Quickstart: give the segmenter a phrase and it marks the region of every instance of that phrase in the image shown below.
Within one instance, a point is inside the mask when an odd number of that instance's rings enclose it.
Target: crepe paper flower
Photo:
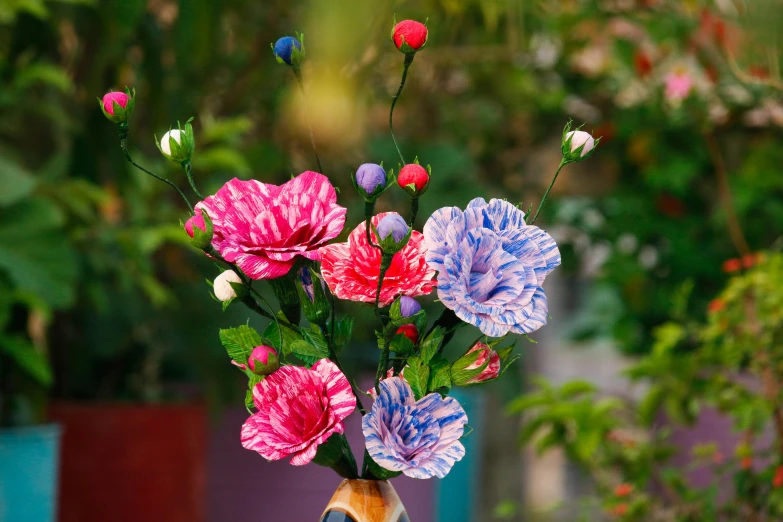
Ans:
[[[429,171],[417,163],[408,164],[401,168],[397,180],[400,187],[404,189],[412,195],[421,195],[429,183],[430,177]]]
[[[380,393],[371,410],[361,421],[367,450],[374,461],[383,468],[392,471],[400,471],[407,476],[420,479],[435,477],[444,478],[456,461],[460,461],[466,452],[459,440],[463,434],[465,425],[468,420],[465,412],[454,397],[443,398],[439,393],[431,393],[416,402],[410,386],[402,377],[390,377],[380,382]]]
[[[226,270],[219,275],[213,282],[213,291],[216,298],[222,302],[227,302],[238,297],[235,287],[231,284],[240,285],[244,285],[239,275],[232,270]]]
[[[247,366],[246,365],[242,363],[238,363],[237,361],[233,360],[231,360],[231,364],[237,367],[243,371],[246,370]]]
[[[664,79],[665,91],[664,95],[667,100],[674,102],[679,102],[688,97],[694,85],[694,82],[692,78],[687,72],[681,71],[673,71],[666,75]]]
[[[480,374],[467,380],[463,383],[454,383],[460,385],[467,385],[480,383],[489,380],[493,380],[499,378],[501,363],[499,354],[492,349],[488,345],[478,342],[465,355],[479,351],[481,353],[478,359],[473,363],[464,368],[465,371],[475,370],[482,367],[489,359],[488,364]]]
[[[377,399],[378,396],[376,391],[374,387],[373,387],[366,391],[365,393],[374,399]],[[381,378],[379,382],[381,382],[386,379],[389,378],[394,377],[394,369],[390,368],[387,372],[386,376]]]
[[[425,24],[412,20],[403,20],[395,25],[392,30],[392,39],[394,44],[401,52],[408,53],[415,52],[423,48],[427,41],[428,37],[428,30]]]
[[[321,259],[320,248],[340,233],[345,222],[346,209],[336,204],[336,191],[325,176],[308,170],[280,186],[262,183],[254,180],[242,181],[235,178],[227,183],[214,195],[197,204],[196,208],[206,210],[213,223],[214,233],[212,245],[228,262],[237,264],[246,275],[253,279],[270,279],[284,276],[295,263],[298,256],[317,261]]]
[[[306,465],[315,457],[318,447],[332,435],[344,433],[343,419],[353,412],[357,404],[348,380],[335,364],[327,359],[321,359],[310,369],[293,366],[284,366],[261,381],[253,389],[254,404],[258,411],[249,418],[242,427],[241,438],[243,447],[257,452],[268,460],[278,460],[292,455],[291,465]]]
[[[156,142],[161,153],[168,159],[176,163],[182,164],[190,161],[195,149],[195,138],[190,120],[188,120],[183,128],[171,129],[165,133],[158,143],[156,137]]]
[[[378,195],[386,186],[387,179],[387,174],[383,167],[379,165],[371,163],[364,163],[357,170],[354,177],[356,186],[363,191],[362,196],[366,198],[371,198]]]
[[[204,250],[208,249],[211,245],[213,234],[213,225],[203,208],[185,222],[184,229],[191,239],[191,244],[197,248]]]
[[[126,123],[130,117],[134,108],[135,90],[133,91],[126,89],[126,92],[110,92],[105,94],[98,102],[105,117],[115,123]]]
[[[375,302],[382,253],[377,249],[369,245],[366,238],[365,223],[361,222],[350,234],[347,242],[328,245],[321,249],[321,272],[324,280],[334,295],[341,299],[371,303]],[[384,278],[379,301],[379,306],[388,306],[397,296],[404,295],[414,297],[431,293],[434,288],[435,271],[427,266],[423,235],[417,231],[411,231],[407,244],[394,255]],[[376,227],[388,213],[382,213],[373,217],[371,221]],[[377,242],[377,238],[373,237],[373,242]]]
[[[406,236],[410,228],[405,221],[399,214],[393,213],[388,213],[381,219],[376,227],[380,240],[386,240],[391,234],[393,241],[399,243]]]
[[[302,44],[297,38],[288,36],[278,39],[273,46],[273,52],[279,63],[284,63],[290,66],[299,66],[304,56],[304,52]]]
[[[418,330],[416,326],[412,324],[406,324],[400,326],[395,333],[395,335],[401,334],[408,338],[411,342],[415,344],[417,342],[419,334]]]
[[[525,224],[525,213],[504,200],[493,199],[488,203],[481,197],[471,201],[464,212],[456,207],[445,207],[438,210],[430,217],[424,227],[424,235],[427,248],[427,262],[430,268],[439,272],[437,281],[438,295],[443,304],[454,311],[460,319],[479,328],[484,334],[493,337],[500,337],[510,332],[522,334],[533,332],[547,323],[547,299],[541,286],[548,274],[560,264],[560,253],[554,240],[545,232],[537,227]]]
[[[410,317],[414,315],[419,312],[422,308],[420,304],[414,299],[408,296],[401,296],[400,299],[400,315],[404,318]]]
[[[249,356],[248,361],[251,371],[257,375],[269,375],[277,371],[280,366],[277,352],[269,346],[261,345],[254,348]]]

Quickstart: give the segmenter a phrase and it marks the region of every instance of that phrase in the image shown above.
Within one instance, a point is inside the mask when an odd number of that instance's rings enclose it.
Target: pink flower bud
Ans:
[[[279,361],[277,352],[273,348],[263,345],[254,348],[252,351],[248,361],[251,371],[258,375],[268,375],[279,369]]]
[[[481,354],[477,360],[472,364],[466,367],[465,370],[473,370],[481,368],[489,357],[489,362],[486,367],[479,375],[472,378],[467,381],[468,384],[474,384],[499,377],[500,367],[500,358],[498,354],[488,346],[482,343],[478,343],[467,352],[468,354],[480,350]]]
[[[187,220],[184,227],[188,235],[192,238],[194,237],[194,226],[203,232],[207,232],[207,226],[203,217],[200,212]]]
[[[103,107],[106,112],[111,115],[115,115],[114,107],[114,103],[117,103],[120,107],[125,108],[127,107],[130,97],[126,93],[122,92],[109,92],[103,96],[102,101]]]
[[[405,20],[396,24],[392,31],[392,38],[395,45],[398,49],[402,50],[403,41],[414,51],[419,49],[427,42],[428,31],[426,26],[419,22],[412,20]]]
[[[414,163],[405,165],[400,171],[397,180],[398,184],[403,188],[405,188],[409,185],[413,184],[417,192],[421,191],[426,187],[430,180],[430,176],[427,170],[420,165]]]

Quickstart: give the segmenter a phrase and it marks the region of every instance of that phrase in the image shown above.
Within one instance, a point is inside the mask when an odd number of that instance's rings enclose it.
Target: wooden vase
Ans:
[[[386,481],[352,479],[343,481],[337,489],[321,517],[320,522],[410,522],[402,502],[391,484]]]

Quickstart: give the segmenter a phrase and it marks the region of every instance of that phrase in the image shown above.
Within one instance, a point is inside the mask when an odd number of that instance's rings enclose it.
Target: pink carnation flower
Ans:
[[[316,261],[320,260],[319,248],[340,233],[345,223],[346,209],[336,204],[336,191],[325,176],[308,170],[280,186],[262,183],[255,180],[245,181],[234,179],[228,182],[214,195],[197,204],[196,209],[204,208],[213,222],[214,229],[213,246],[228,262],[235,263],[252,279],[270,279],[284,276],[295,263],[297,255]]]
[[[369,245],[366,240],[365,223],[363,222],[350,233],[347,243],[332,244],[322,248],[321,271],[323,277],[332,292],[340,299],[374,303],[376,294],[381,262],[381,254],[379,250]],[[379,302],[381,306],[388,306],[397,296],[404,295],[412,297],[431,293],[434,288],[434,280],[435,271],[427,266],[425,259],[426,249],[424,245],[423,236],[419,231],[412,231],[409,242],[402,250],[394,255],[391,265],[385,275]],[[381,213],[372,218],[372,223],[377,227],[382,218],[392,213]],[[373,242],[377,242],[375,235],[371,233]]]
[[[321,359],[310,369],[293,366],[284,366],[257,384],[253,391],[254,402],[258,412],[252,415],[242,427],[241,438],[243,447],[257,452],[268,460],[278,460],[292,455],[291,464],[302,465],[309,463],[316,455],[317,447],[335,433],[344,433],[343,420],[356,408],[356,399],[351,390],[349,382],[336,365],[327,359]]]
[[[688,73],[676,71],[667,74],[664,80],[665,86],[665,96],[667,100],[674,101],[681,101],[688,97],[694,85],[693,79],[691,77]]]

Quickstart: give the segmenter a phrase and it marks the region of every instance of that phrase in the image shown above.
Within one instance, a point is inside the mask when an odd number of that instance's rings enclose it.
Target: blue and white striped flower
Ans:
[[[450,397],[444,398],[438,393],[428,394],[417,402],[408,383],[402,377],[390,377],[380,382],[380,394],[369,413],[363,417],[362,424],[368,452],[377,465],[391,471],[399,471],[409,477],[424,479],[434,477],[443,478],[457,461],[461,460],[465,453],[464,446],[459,442],[468,419],[463,409],[455,399]]]
[[[426,260],[429,266],[439,272],[437,282],[439,300],[462,320],[477,327],[487,336],[500,337],[510,332],[521,334],[533,332],[546,324],[548,306],[542,285],[546,276],[561,263],[560,253],[554,239],[538,227],[525,224],[525,213],[504,200],[492,199],[488,204],[483,198],[475,198],[464,211],[456,207],[445,207],[438,210],[429,218],[423,229],[427,249]]]

